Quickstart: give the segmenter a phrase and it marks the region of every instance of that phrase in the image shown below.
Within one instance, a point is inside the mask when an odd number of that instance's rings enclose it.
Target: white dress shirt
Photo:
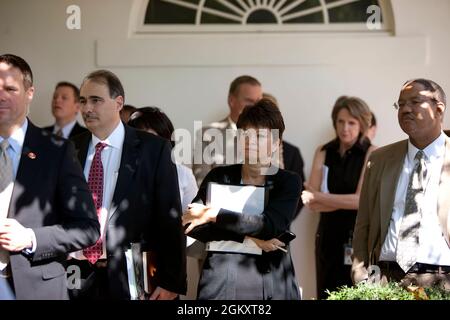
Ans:
[[[446,242],[439,222],[438,213],[438,205],[439,183],[444,160],[445,148],[445,135],[442,131],[440,136],[423,150],[426,157],[426,162],[427,174],[422,202],[422,215],[419,233],[419,248],[417,252],[417,262],[436,265],[450,265],[450,249]],[[406,195],[409,178],[415,163],[414,157],[419,150],[409,141],[408,144],[408,151],[405,157],[403,168],[398,181],[392,215],[387,235],[382,248],[380,256],[380,261],[396,261],[396,251],[400,227],[404,213]]]
[[[55,134],[61,129],[63,138],[68,139],[69,136],[77,121],[75,118],[74,120],[63,127],[62,128],[60,127],[55,123],[53,129],[53,133]]]
[[[25,135],[28,125],[27,119],[26,118],[22,126],[13,132],[11,136],[7,139],[10,145],[7,150],[8,155],[12,162],[13,168],[13,179],[15,180],[17,173],[18,167],[20,160],[23,146]],[[0,219],[4,219],[7,218],[12,194],[14,186],[14,182],[10,183],[8,187],[0,193]],[[4,138],[0,136],[0,143],[3,142]]]
[[[88,180],[90,168],[95,154],[95,145],[100,142],[105,143],[107,146],[102,151],[101,156],[104,173],[103,176],[103,197],[99,220],[101,229],[101,235],[103,243],[103,252],[100,259],[106,259],[106,227],[110,212],[119,170],[125,134],[124,125],[120,121],[118,125],[106,140],[101,140],[94,135],[93,135],[89,146],[84,170],[84,174],[87,180]],[[86,260],[81,250],[70,255],[75,258],[81,260]]]
[[[177,173],[178,177],[178,181],[180,194],[180,198],[182,207],[183,214],[187,209],[188,206],[196,196],[198,189],[197,183],[195,178],[191,169],[181,164],[176,164]],[[192,245],[196,240],[188,236],[186,242],[188,247]]]
[[[195,178],[191,169],[181,164],[176,164],[176,169],[177,169],[179,189],[180,193],[180,197],[182,209],[183,214],[187,209],[188,204],[190,204],[197,194],[198,188]]]

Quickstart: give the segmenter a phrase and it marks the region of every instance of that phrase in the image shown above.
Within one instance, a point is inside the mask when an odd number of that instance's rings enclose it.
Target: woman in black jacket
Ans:
[[[275,159],[279,158],[278,150],[284,129],[284,121],[278,108],[269,100],[263,99],[253,106],[245,107],[236,124],[243,142],[244,163],[230,166],[217,167],[210,171],[202,183],[196,197],[183,217],[183,224],[187,226],[186,233],[190,236],[206,243],[213,241],[233,241],[239,244],[250,241],[256,243],[262,250],[262,254],[255,254],[209,250],[203,267],[198,289],[198,299],[204,300],[219,299],[232,300],[301,299],[288,246],[275,238],[289,229],[291,223],[295,216],[301,190],[301,183],[299,175],[277,168]],[[207,190],[210,181],[222,184],[263,186],[265,190],[265,205],[262,213],[257,215],[235,212],[221,208],[206,206]]]

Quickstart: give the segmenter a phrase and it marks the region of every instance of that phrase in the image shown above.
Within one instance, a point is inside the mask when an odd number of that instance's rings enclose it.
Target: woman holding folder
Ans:
[[[279,147],[285,126],[280,111],[270,100],[262,99],[256,105],[245,107],[237,122],[238,132],[238,146],[242,146],[243,164],[217,167],[209,172],[202,183],[195,199],[183,216],[183,223],[186,227],[186,234],[207,244],[208,254],[203,266],[198,288],[198,299],[205,300],[217,299],[228,300],[240,300],[301,299],[288,245],[276,239],[288,230],[295,214],[301,190],[301,179],[297,174],[277,168],[277,163]],[[239,212],[207,204],[207,198],[212,198],[207,189],[213,190],[209,182],[223,185],[246,186],[259,186],[265,190],[259,215],[245,208]]]

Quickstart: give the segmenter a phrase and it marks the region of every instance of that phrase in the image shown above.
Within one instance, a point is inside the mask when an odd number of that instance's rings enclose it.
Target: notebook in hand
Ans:
[[[265,187],[261,186],[245,185],[229,185],[210,182],[208,186],[207,195],[207,205],[212,207],[224,209],[240,213],[244,213],[250,215],[259,215],[264,211],[265,197]],[[231,252],[262,255],[262,250],[251,240],[246,237],[243,243],[232,241],[211,241],[206,244],[206,250],[210,251]]]
[[[131,300],[146,300],[156,288],[156,257],[154,252],[150,251],[146,251],[142,252],[142,248],[140,243],[131,243],[130,248],[125,253],[127,265],[128,282]]]

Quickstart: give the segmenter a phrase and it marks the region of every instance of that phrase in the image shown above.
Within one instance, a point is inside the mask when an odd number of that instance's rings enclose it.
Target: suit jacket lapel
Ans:
[[[450,193],[450,138],[446,137],[444,161],[441,174],[439,187],[438,204],[438,215],[440,224],[446,241],[450,248],[450,220],[448,219],[450,208],[450,203],[449,199]]]
[[[389,227],[394,205],[396,191],[398,182],[402,169],[407,149],[407,140],[399,142],[398,147],[394,149],[396,151],[391,153],[389,157],[384,162],[384,166],[381,179],[380,200],[380,215],[381,241],[384,241]]]
[[[132,183],[140,158],[139,153],[139,147],[140,141],[134,128],[132,128],[125,125],[125,135],[121,158],[121,161],[117,180],[112,203],[111,210],[111,214],[109,215],[109,219],[115,214],[120,203],[125,196],[129,191],[130,184]]]
[[[10,205],[8,212],[8,218],[13,218],[17,212],[16,206],[21,203],[20,199],[23,198],[24,194],[27,190],[32,190],[32,185],[37,181],[31,177],[36,176],[36,172],[40,172],[44,166],[42,165],[42,161],[45,161],[45,155],[41,153],[44,151],[38,148],[40,136],[43,133],[28,120],[28,127],[25,136],[17,173],[11,198]]]
[[[84,170],[85,165],[89,147],[89,145],[92,139],[92,135],[90,132],[86,132],[86,133],[79,136],[79,143],[76,144],[77,146],[76,150],[78,159],[80,163],[83,170]]]

